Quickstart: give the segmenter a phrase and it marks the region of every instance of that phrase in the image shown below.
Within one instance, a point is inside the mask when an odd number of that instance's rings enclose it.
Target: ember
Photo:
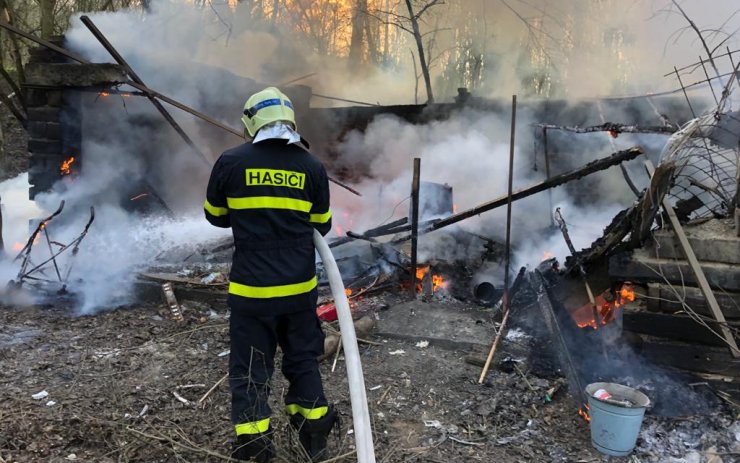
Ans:
[[[74,156],[70,156],[70,157],[63,161],[60,167],[60,174],[63,176],[69,175],[71,172],[71,167],[74,162],[75,162],[75,158]]]
[[[551,252],[547,251],[543,251],[543,256],[541,260],[543,262],[549,259],[554,257],[554,256]]]
[[[580,416],[588,423],[590,423],[591,419],[590,414],[589,415],[590,408],[587,404],[583,404],[579,409],[578,412],[579,416]]]

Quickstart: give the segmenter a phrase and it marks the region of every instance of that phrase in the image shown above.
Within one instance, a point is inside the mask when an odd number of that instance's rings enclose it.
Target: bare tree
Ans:
[[[409,33],[414,37],[415,42],[422,74],[425,84],[427,96],[427,103],[433,103],[434,99],[431,81],[430,70],[430,56],[429,51],[424,49],[433,46],[434,40],[434,35],[440,29],[434,29],[422,34],[420,24],[422,18],[432,7],[444,4],[441,0],[405,0],[406,8],[408,12],[408,16],[403,15],[392,11],[378,11],[377,14],[370,14],[383,24],[389,24]],[[433,36],[425,48],[424,42],[424,37],[429,34]]]

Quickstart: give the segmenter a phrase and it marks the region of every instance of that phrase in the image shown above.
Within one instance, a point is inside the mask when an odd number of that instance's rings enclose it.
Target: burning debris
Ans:
[[[548,407],[558,407],[559,418],[578,430],[578,414],[596,428],[601,404],[630,410],[648,407],[636,394],[644,394],[654,401],[647,418],[650,430],[659,429],[655,417],[695,417],[710,414],[733,402],[739,372],[734,361],[740,316],[735,309],[740,290],[734,282],[739,262],[737,240],[721,235],[728,251],[714,254],[695,231],[698,219],[713,224],[732,215],[738,205],[738,117],[730,102],[738,83],[736,66],[715,109],[680,127],[662,115],[663,126],[607,122],[591,127],[535,123],[534,142],[543,144],[547,178],[535,174],[514,178],[515,127],[511,128],[509,188],[505,194],[497,185],[503,177],[500,159],[468,165],[468,160],[499,156],[504,150],[475,123],[480,111],[494,113],[494,104],[467,107],[458,101],[455,105],[373,109],[347,127],[324,153],[341,180],[331,180],[354,196],[339,197],[333,243],[361,343],[378,366],[406,357],[416,361],[391,374],[378,367],[373,377],[378,424],[410,407],[422,415],[427,441],[418,443],[423,454],[447,441],[467,449],[529,447],[533,439],[548,439]],[[88,59],[40,39],[32,39],[99,73],[84,85],[56,84],[37,75],[31,81],[44,107],[54,99],[65,100],[64,115],[50,125],[72,120],[43,173],[54,181],[34,183],[33,195],[45,201],[44,189],[61,179],[65,194],[82,196],[85,182],[97,183],[97,193],[110,193],[125,211],[138,211],[134,220],[162,221],[162,211],[175,218],[189,191],[170,190],[169,177],[160,173],[151,151],[125,159],[122,177],[137,179],[122,187],[109,177],[93,179],[81,168],[102,164],[99,123],[121,117],[120,99],[133,116],[122,126],[148,141],[161,132],[162,122],[141,108],[150,103],[176,135],[164,155],[181,152],[175,145],[182,142],[208,165],[211,158],[189,134],[192,125],[176,121],[162,103],[168,103],[208,123],[197,131],[222,130],[241,141],[242,132],[148,87],[89,17],[81,20],[118,64],[99,68]],[[121,266],[136,278],[141,300],[166,301],[156,318],[142,313],[141,332],[173,320],[199,340],[183,356],[203,361],[218,344],[218,358],[228,355],[222,340],[205,337],[200,328],[217,329],[225,317],[215,311],[224,307],[232,239],[188,233],[175,245],[158,246],[141,253],[138,266]],[[73,260],[95,217],[93,208],[82,232],[66,245],[51,239],[49,225],[62,211],[64,205],[40,222],[24,247],[21,243],[15,260],[21,267],[12,285],[67,293]],[[605,170],[618,165],[639,199],[618,214],[591,247],[578,252],[573,237],[581,223],[564,221],[560,208],[571,216],[568,203],[554,209],[552,190],[580,189],[574,199],[584,204],[611,190],[588,186],[606,178]],[[391,173],[376,168],[386,158],[358,160],[377,138],[398,159],[394,134],[410,128],[406,121],[421,122],[411,140],[432,166],[421,181],[420,159]],[[484,361],[472,362],[484,367],[479,383],[516,393],[500,401],[472,384],[449,386],[458,377],[478,376],[459,364],[426,365],[425,354],[444,347],[454,352],[486,346],[494,339]],[[336,307],[327,290],[323,263],[317,263],[320,299],[317,311],[327,334],[323,360],[331,361],[331,373],[342,366]],[[671,135],[644,191],[635,187],[625,165],[658,155],[653,148],[615,144],[637,134]],[[409,372],[421,369],[437,374],[424,380],[438,389],[450,387],[466,396],[457,424],[444,423],[430,411],[439,409],[436,390],[415,390]],[[568,250],[563,269],[545,242],[557,236],[550,223],[551,210]],[[580,147],[576,135],[607,134],[613,155],[603,156],[601,148]],[[545,221],[544,227],[533,220],[518,221],[511,204],[519,200]],[[310,113],[317,120],[346,121],[344,110],[316,110]],[[605,389],[589,392],[590,386],[609,382],[636,391],[634,398]],[[126,415],[133,422],[173,406],[168,402]],[[371,216],[352,212],[376,206],[383,225],[368,228]],[[195,161],[178,158],[194,184],[200,181]],[[409,214],[399,218],[396,210],[409,192],[407,177],[412,177]],[[434,138],[434,132],[451,132],[464,149]],[[176,407],[186,406],[189,414],[195,401],[172,391]],[[226,379],[219,370],[213,387],[197,402],[200,406]],[[504,221],[496,209],[508,205],[505,245],[500,242]],[[119,236],[117,243],[136,253],[139,242]],[[649,447],[657,432],[642,435],[637,449]],[[566,151],[583,153],[585,161],[557,158]],[[313,90],[294,88],[307,106]],[[551,196],[548,207],[533,195],[544,192]],[[537,169],[537,153],[521,155]],[[139,438],[153,439],[138,428],[126,425]],[[465,183],[450,172],[463,165]],[[671,313],[660,305],[667,303],[687,315]],[[513,263],[524,265],[511,283]],[[157,350],[169,341],[147,339]],[[651,364],[645,359],[683,369],[679,371]],[[36,133],[29,145],[42,148]],[[49,258],[31,251],[48,248]],[[178,387],[206,387],[204,381]],[[569,389],[572,401],[556,391]],[[671,256],[649,254],[652,247]],[[383,342],[370,339],[375,328]],[[38,131],[49,131],[54,127],[34,125]],[[475,206],[460,210],[456,202]],[[448,159],[456,149],[461,159]],[[563,133],[572,138],[557,144]],[[65,252],[65,265],[56,261]],[[37,153],[35,161],[51,153]]]

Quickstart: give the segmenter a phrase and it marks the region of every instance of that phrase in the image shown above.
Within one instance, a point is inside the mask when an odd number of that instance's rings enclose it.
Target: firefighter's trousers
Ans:
[[[268,431],[271,412],[268,402],[270,391],[270,380],[273,374],[276,349],[278,344],[283,352],[282,371],[289,383],[289,388],[285,397],[286,412],[290,415],[302,414],[306,419],[319,419],[327,413],[327,402],[324,395],[317,357],[324,352],[324,336],[313,304],[310,309],[285,315],[261,317],[247,316],[233,310],[230,317],[231,350],[229,364],[229,380],[232,396],[232,421],[235,426],[237,435],[263,433]]]

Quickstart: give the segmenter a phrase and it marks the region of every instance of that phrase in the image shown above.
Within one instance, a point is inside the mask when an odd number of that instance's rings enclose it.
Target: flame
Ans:
[[[453,213],[455,213],[455,215],[458,211],[458,206],[457,204],[453,204]]]
[[[548,260],[549,259],[555,256],[550,252],[548,251],[544,251],[543,254],[542,261]]]
[[[616,319],[619,310],[623,305],[636,299],[634,288],[631,282],[624,282],[622,286],[616,292],[615,297],[609,297],[609,292],[607,291],[595,298],[595,303],[600,321],[600,325],[605,325]],[[576,323],[579,328],[584,328],[589,327],[597,329],[593,314],[593,306],[589,303],[578,309],[571,314]]]
[[[417,266],[416,272],[417,284],[417,292],[419,293],[423,292],[422,281],[431,270],[431,265],[424,265],[422,266]],[[445,289],[449,286],[449,282],[445,280],[442,276],[433,273],[431,274],[432,288],[433,293],[440,289],[440,288]]]
[[[590,409],[590,408],[587,404],[583,404],[579,409],[578,412],[579,416],[581,416],[588,424],[591,420],[591,418],[589,413]]]
[[[110,94],[108,91],[104,90],[100,92],[99,95],[103,97],[107,97],[111,95]]]
[[[352,289],[350,288],[345,288],[344,292],[347,297],[351,296],[353,293]]]
[[[60,167],[60,173],[62,176],[69,175],[71,172],[71,167],[74,162],[75,162],[75,158],[74,156],[70,156],[69,158],[63,161]]]
[[[335,227],[335,231],[338,237],[339,236],[344,236],[344,230],[338,223]]]
[[[13,244],[13,251],[18,252],[22,250],[24,246],[22,243],[17,242]]]
[[[613,138],[618,138],[619,134],[619,132],[615,130],[608,130],[608,134]]]

